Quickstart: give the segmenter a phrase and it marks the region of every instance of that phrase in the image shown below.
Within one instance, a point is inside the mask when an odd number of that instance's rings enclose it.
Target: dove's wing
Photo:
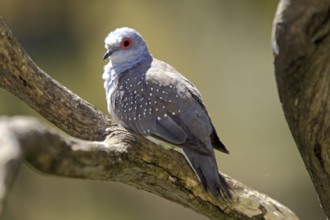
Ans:
[[[204,154],[208,154],[212,152],[211,136],[214,132],[213,126],[204,106],[201,101],[201,96],[195,87],[185,78],[174,69],[168,65],[155,59],[150,65],[142,64],[131,70],[124,72],[120,79],[115,93],[113,94],[112,101],[115,105],[114,112],[127,128],[144,135],[152,135],[174,144],[188,147]]]

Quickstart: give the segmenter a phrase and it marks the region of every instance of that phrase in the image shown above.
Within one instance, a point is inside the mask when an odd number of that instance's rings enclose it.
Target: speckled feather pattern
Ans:
[[[109,112],[112,116],[114,121],[131,130],[142,135],[155,137],[168,142],[182,148],[187,159],[201,181],[203,186],[211,192],[215,197],[219,196],[222,189],[228,195],[228,186],[223,178],[218,172],[213,147],[224,152],[228,152],[219,139],[204,105],[199,91],[182,75],[169,65],[152,57],[147,48],[142,36],[132,29],[126,28],[122,28],[110,33],[106,40],[106,46],[111,54],[110,61],[105,67],[103,75],[105,89]],[[127,37],[132,38],[134,44],[130,49],[122,50],[117,46],[123,39],[127,39]]]
[[[210,119],[199,103],[200,95],[187,79],[170,66],[163,62],[156,59],[150,59],[149,61],[138,64],[134,70],[131,69],[124,72],[118,79],[117,85],[112,94],[108,97],[109,108],[119,122],[135,132],[145,135],[155,135],[178,145],[188,145],[198,151],[211,154],[212,148],[209,136],[212,134],[212,128]],[[162,70],[161,74],[158,69]]]

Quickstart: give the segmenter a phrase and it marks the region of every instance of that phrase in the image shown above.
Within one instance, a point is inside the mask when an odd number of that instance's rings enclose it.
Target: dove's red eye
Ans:
[[[133,44],[132,40],[128,38],[124,38],[120,43],[120,47],[123,49],[129,49],[132,45]]]

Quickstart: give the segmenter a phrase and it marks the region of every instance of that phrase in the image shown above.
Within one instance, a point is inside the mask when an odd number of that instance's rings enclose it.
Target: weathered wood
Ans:
[[[111,127],[111,120],[105,115],[98,111],[91,105],[53,79],[36,65],[17,41],[15,37],[7,26],[1,17],[0,42],[0,87],[4,88],[19,98],[44,117],[58,127],[72,136],[88,140],[103,140],[106,135],[106,128]]]
[[[290,210],[268,197],[226,176],[233,189],[234,201],[217,201],[202,189],[199,182],[182,155],[175,151],[166,150],[154,144],[139,136],[127,133],[123,128],[113,128],[105,141],[101,142],[87,141],[59,134],[44,126],[34,119],[21,117],[8,118],[0,117],[0,131],[9,134],[7,139],[8,143],[16,143],[15,151],[25,155],[25,159],[36,169],[46,174],[94,180],[101,180],[121,182],[150,192],[194,210],[212,219],[266,219],[270,220],[277,219],[298,219]],[[10,144],[6,145],[0,138],[1,148],[14,146]]]
[[[274,22],[273,31],[273,46],[275,71],[279,94],[283,109],[286,119],[306,167],[309,173],[319,197],[322,207],[328,217],[330,217],[330,0],[282,0],[279,5]]]

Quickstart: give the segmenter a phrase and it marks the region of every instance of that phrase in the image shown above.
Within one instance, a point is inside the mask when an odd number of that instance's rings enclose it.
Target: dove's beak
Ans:
[[[112,52],[108,50],[104,55],[103,60],[108,59],[106,58],[110,57],[111,53]]]

